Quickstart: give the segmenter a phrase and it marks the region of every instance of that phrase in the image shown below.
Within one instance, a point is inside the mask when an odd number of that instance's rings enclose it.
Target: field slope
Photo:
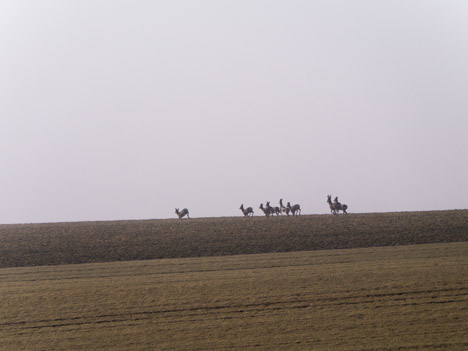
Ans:
[[[467,316],[468,312],[468,243],[438,244],[341,250],[335,250],[198,258],[172,259],[92,264],[11,268],[0,269],[0,350],[395,350],[468,350]]]
[[[207,218],[184,220],[159,220],[0,225],[0,350],[304,350],[468,350],[468,210],[449,211],[366,214],[351,214],[347,216],[311,215],[297,217]]]
[[[331,215],[305,215],[297,217],[256,217],[249,219],[237,217],[223,218],[205,218],[185,220],[172,219],[160,220],[118,221],[36,224],[10,225],[0,225],[0,267],[11,267],[139,260],[162,258],[198,257],[314,250],[354,248],[468,241],[468,210],[362,214],[355,214],[335,216]]]

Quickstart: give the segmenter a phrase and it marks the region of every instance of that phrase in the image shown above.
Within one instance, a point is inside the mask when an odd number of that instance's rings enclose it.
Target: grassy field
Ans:
[[[468,350],[468,243],[441,244],[247,255],[34,267],[0,268],[0,350],[335,350]]]
[[[12,267],[137,260],[165,258],[199,257],[246,254],[353,248],[468,241],[468,210],[448,211],[362,214],[355,214],[335,216],[329,215],[312,215],[293,217],[216,218],[150,220],[37,224],[9,225],[0,225],[0,267]]]

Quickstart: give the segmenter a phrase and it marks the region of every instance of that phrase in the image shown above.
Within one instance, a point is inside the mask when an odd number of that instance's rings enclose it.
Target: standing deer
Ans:
[[[335,198],[334,202],[331,201],[331,195],[327,195],[327,203],[329,204],[330,208],[332,214],[339,214],[340,209],[345,214],[347,214],[346,209],[347,211],[348,206],[344,204],[342,204],[338,201],[338,197]]]
[[[181,211],[180,212],[178,208],[177,209],[176,207],[175,212],[178,216],[180,220],[181,219],[186,215],[187,215],[187,218],[191,218],[189,216],[189,212],[187,208],[185,208]]]
[[[344,214],[347,214],[347,211],[346,211],[348,207],[346,204],[342,204],[338,201],[338,197],[336,197],[335,196],[334,203],[336,206],[338,210],[339,213],[339,210],[342,210]]]
[[[332,203],[331,199],[331,195],[327,195],[327,203],[329,204],[330,210],[332,214],[337,214],[336,204]]]
[[[282,216],[282,213],[279,207],[274,207],[270,206],[270,202],[268,201],[267,200],[266,207],[272,214],[276,214],[277,216],[281,214]]]
[[[259,208],[264,212],[265,216],[269,217],[271,213],[272,215],[272,207],[265,207],[264,208],[263,203],[261,203]]]
[[[293,215],[294,216],[300,215],[301,213],[301,209],[299,204],[296,204],[293,206],[290,205],[290,201],[289,203],[288,201],[287,206],[290,210],[290,211]]]
[[[285,207],[283,204],[282,199],[279,200],[280,206],[280,210],[285,213],[286,213],[289,217],[290,209],[289,207]]]
[[[249,217],[250,215],[250,217],[254,215],[254,211],[253,211],[252,207],[248,207],[245,209],[244,210],[244,206],[245,205],[241,204],[240,209],[244,215],[245,217]]]

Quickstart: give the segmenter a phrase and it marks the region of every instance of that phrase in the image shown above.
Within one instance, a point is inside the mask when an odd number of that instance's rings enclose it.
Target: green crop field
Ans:
[[[9,225],[0,226],[0,350],[363,350],[468,350],[468,210],[433,212],[379,214],[303,216],[296,218],[210,218],[186,220],[165,220]]]

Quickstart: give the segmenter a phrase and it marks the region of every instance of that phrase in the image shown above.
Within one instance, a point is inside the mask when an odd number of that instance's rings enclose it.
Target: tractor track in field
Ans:
[[[313,309],[318,306],[322,308],[334,308],[346,305],[367,305],[373,309],[402,307],[403,306],[415,306],[437,304],[454,304],[464,307],[468,302],[468,287],[456,287],[451,288],[428,290],[400,291],[388,293],[370,293],[352,294],[328,297],[305,296],[300,298],[289,296],[276,297],[271,295],[271,300],[257,303],[239,304],[229,304],[198,306],[190,306],[183,308],[176,308],[135,311],[133,307],[127,313],[76,316],[72,317],[25,321],[17,321],[0,323],[0,327],[13,333],[20,333],[29,330],[48,328],[73,327],[86,325],[122,323],[126,324],[151,319],[174,319],[171,323],[177,323],[178,317],[185,320],[192,318],[193,323],[208,315],[212,321],[214,315],[219,315],[219,319],[234,318],[247,318],[251,315],[268,314],[296,309]]]
[[[0,277],[0,298],[2,305],[0,324],[1,350],[61,349],[142,350],[244,350],[248,349],[335,350],[465,350],[468,343],[466,316],[468,311],[467,258],[468,243],[453,243],[347,250],[309,251],[275,254],[105,263],[101,264],[12,268],[2,269]]]

